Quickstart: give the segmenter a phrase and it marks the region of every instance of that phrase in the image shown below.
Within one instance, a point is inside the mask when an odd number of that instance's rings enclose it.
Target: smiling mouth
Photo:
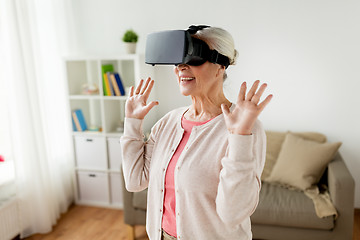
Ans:
[[[181,77],[180,80],[183,81],[190,81],[195,79],[195,77]]]

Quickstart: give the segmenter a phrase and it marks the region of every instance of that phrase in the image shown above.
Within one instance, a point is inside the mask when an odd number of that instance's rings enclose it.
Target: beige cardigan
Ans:
[[[258,201],[261,184],[260,178],[265,162],[266,137],[260,121],[256,122],[251,135],[246,136],[229,134],[222,114],[203,125],[193,127],[191,134],[186,146],[178,160],[175,171],[176,206],[178,239],[197,240],[221,239],[252,240],[250,217],[256,208]],[[150,240],[160,240],[164,193],[164,182],[166,169],[171,158],[182,138],[183,132],[181,125],[181,117],[188,108],[180,108],[170,112],[157,122],[152,129],[151,134],[147,142],[143,141],[142,125],[143,121],[138,119],[126,118],[124,135],[121,139],[121,144],[123,155],[123,169],[127,190],[135,192],[148,188],[146,229]]]

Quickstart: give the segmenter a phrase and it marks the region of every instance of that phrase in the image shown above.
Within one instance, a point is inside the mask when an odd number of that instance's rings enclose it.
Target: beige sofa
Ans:
[[[313,201],[305,195],[303,191],[290,189],[280,185],[263,181],[260,194],[259,205],[251,218],[253,235],[253,239],[280,240],[352,240],[354,201],[354,181],[343,160],[340,154],[337,151],[336,155],[327,166],[318,184],[328,189],[331,200],[336,209],[338,215],[336,219],[332,216],[320,218],[316,214]],[[138,193],[129,193],[123,186],[124,192],[124,220],[129,228],[129,239],[134,239],[134,225],[145,225],[146,209],[146,190]],[[267,131],[267,157],[262,179],[266,179],[271,173],[281,150],[286,133],[280,132],[273,132]],[[298,133],[298,135],[308,139],[325,143],[326,139],[324,135],[313,133]]]
[[[338,217],[335,221],[333,217],[317,218],[312,200],[306,196],[301,192],[290,190],[264,182],[260,194],[260,201],[255,213],[251,216],[253,236],[256,239],[279,240],[352,240],[354,209],[354,181],[339,153],[329,165],[322,179],[328,186],[331,198],[338,213]]]
[[[272,173],[274,166],[280,157],[280,153],[284,151],[282,147],[288,147],[289,145],[283,142],[289,133],[267,131],[267,151],[266,162],[262,177],[262,185],[258,207],[251,217],[253,236],[256,239],[279,240],[352,240],[354,208],[354,193],[355,185],[353,179],[336,147],[331,148],[337,152],[329,159],[329,163],[325,162],[324,169],[319,180],[316,185],[321,189],[327,190],[333,205],[336,209],[337,213],[337,217],[329,216],[321,218],[317,216],[313,200],[306,196],[304,192],[297,189],[291,189],[266,181]],[[306,143],[321,147],[326,144],[330,145],[323,134],[310,132],[302,132],[300,133],[292,133],[307,141]],[[316,160],[315,156],[311,161]]]
[[[135,240],[135,225],[146,225],[146,219],[147,197],[147,189],[140,192],[129,192],[126,190],[124,177],[123,179],[122,184],[123,193],[124,211],[123,217],[124,215],[124,222],[127,227],[127,232],[128,240]],[[122,167],[121,172],[122,174]]]

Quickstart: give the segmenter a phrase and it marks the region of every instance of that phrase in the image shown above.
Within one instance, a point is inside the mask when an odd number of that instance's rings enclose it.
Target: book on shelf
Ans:
[[[73,129],[75,131],[81,131],[81,127],[79,121],[75,112],[72,112]]]
[[[107,73],[104,73],[103,76],[104,96],[111,96],[110,85],[109,79],[108,78]]]
[[[103,88],[103,92],[104,96],[111,96],[110,91],[109,81],[107,80],[106,80],[105,76],[107,72],[113,72],[114,70],[114,68],[112,64],[105,64],[101,66],[102,72]]]
[[[110,73],[110,75],[109,75],[113,88],[114,86],[114,91],[116,96],[121,96],[121,93],[115,77],[114,74],[115,73]]]
[[[111,91],[111,96],[116,96],[115,91],[114,87],[115,89],[115,87],[112,82],[111,78],[111,74],[113,73],[110,72],[105,73],[107,74],[107,78],[109,83],[110,93]]]
[[[103,90],[104,97],[105,96],[125,96],[125,89],[119,73],[114,71],[114,68],[112,64],[105,64],[101,66],[102,70]]]
[[[125,96],[125,91],[124,86],[123,84],[120,76],[119,73],[115,72],[114,73],[114,74],[117,84],[118,85],[121,96]]]
[[[74,131],[83,131],[87,130],[87,125],[81,109],[76,109],[72,111],[72,115],[73,125]]]
[[[77,128],[78,130],[78,125],[80,129],[80,126],[77,118],[75,113],[73,111],[72,113],[72,121],[73,131],[78,131]]]

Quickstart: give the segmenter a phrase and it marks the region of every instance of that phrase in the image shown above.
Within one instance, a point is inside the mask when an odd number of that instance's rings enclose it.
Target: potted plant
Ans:
[[[136,51],[136,44],[138,40],[138,35],[132,30],[130,29],[126,31],[123,36],[122,39],[125,44],[127,53],[135,53]]]

